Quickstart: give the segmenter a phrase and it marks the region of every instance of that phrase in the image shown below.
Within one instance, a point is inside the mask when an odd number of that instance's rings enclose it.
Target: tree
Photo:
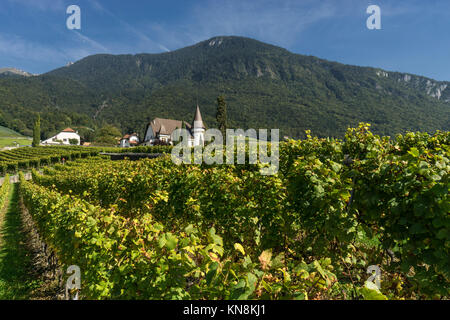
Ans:
[[[6,121],[2,112],[0,110],[0,125],[3,126],[7,127],[7,125]]]
[[[73,139],[69,139],[69,143],[72,145],[78,145],[79,144],[79,140],[75,138]]]
[[[95,135],[95,130],[86,127],[82,127],[78,129],[78,134],[81,136],[81,140],[85,142],[90,142],[94,141]]]
[[[107,145],[116,146],[118,143],[122,135],[119,129],[114,126],[110,125],[106,125],[99,129],[94,140],[95,144]]]
[[[218,128],[221,132],[225,140],[227,125],[227,107],[224,96],[220,95],[217,99],[218,107],[217,106],[216,120],[218,124]]]
[[[39,146],[40,142],[40,136],[41,132],[40,123],[40,115],[38,112],[38,116],[36,121],[34,125],[33,132],[33,139],[32,146],[35,147]]]

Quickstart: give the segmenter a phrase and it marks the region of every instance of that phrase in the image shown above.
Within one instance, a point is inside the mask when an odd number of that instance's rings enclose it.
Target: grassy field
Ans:
[[[21,134],[15,131],[5,127],[1,126],[0,127],[0,137],[24,137]]]
[[[0,149],[4,148],[5,147],[12,147],[17,145],[13,142],[16,142],[21,146],[31,145],[32,141],[32,139],[22,138],[0,138]]]
[[[0,148],[16,146],[16,142],[17,143],[22,146],[27,145],[31,145],[32,139],[28,137],[26,137],[12,130],[2,126],[0,126]]]

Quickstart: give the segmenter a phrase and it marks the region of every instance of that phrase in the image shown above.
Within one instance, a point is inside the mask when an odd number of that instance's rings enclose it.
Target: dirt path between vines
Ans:
[[[53,275],[49,275],[48,267],[45,263],[45,257],[42,256],[40,247],[36,241],[35,227],[19,198],[18,184],[11,184],[11,188],[9,197],[3,209],[0,210],[0,300],[43,300],[58,299],[58,294],[60,290]]]
[[[18,203],[19,202],[18,185],[11,185],[10,193],[5,205],[0,214],[0,299],[29,299],[32,291],[39,286],[39,281],[32,276],[32,256],[27,247],[27,238],[22,229],[22,224],[20,211]]]

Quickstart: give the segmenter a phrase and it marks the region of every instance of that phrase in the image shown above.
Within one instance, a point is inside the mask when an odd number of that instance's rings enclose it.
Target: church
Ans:
[[[193,122],[192,124],[183,121],[168,119],[156,118],[147,125],[143,145],[146,146],[151,146],[158,142],[163,142],[173,146],[174,134],[175,130],[184,128],[189,132],[188,141],[188,146],[195,146],[204,145],[204,139],[206,128],[202,118],[199,106],[197,106]]]

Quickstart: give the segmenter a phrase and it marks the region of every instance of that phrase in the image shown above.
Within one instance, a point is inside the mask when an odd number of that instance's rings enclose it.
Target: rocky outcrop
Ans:
[[[9,75],[15,75],[28,77],[33,76],[33,74],[14,68],[0,68],[0,75],[8,76]]]
[[[400,83],[411,89],[418,90],[429,96],[434,98],[445,102],[450,103],[450,82],[446,82],[433,80],[425,77],[414,75],[401,73],[391,72],[389,73],[385,71],[381,70],[376,70],[375,72],[378,77],[382,78],[386,78],[390,77],[396,79],[398,83]]]

